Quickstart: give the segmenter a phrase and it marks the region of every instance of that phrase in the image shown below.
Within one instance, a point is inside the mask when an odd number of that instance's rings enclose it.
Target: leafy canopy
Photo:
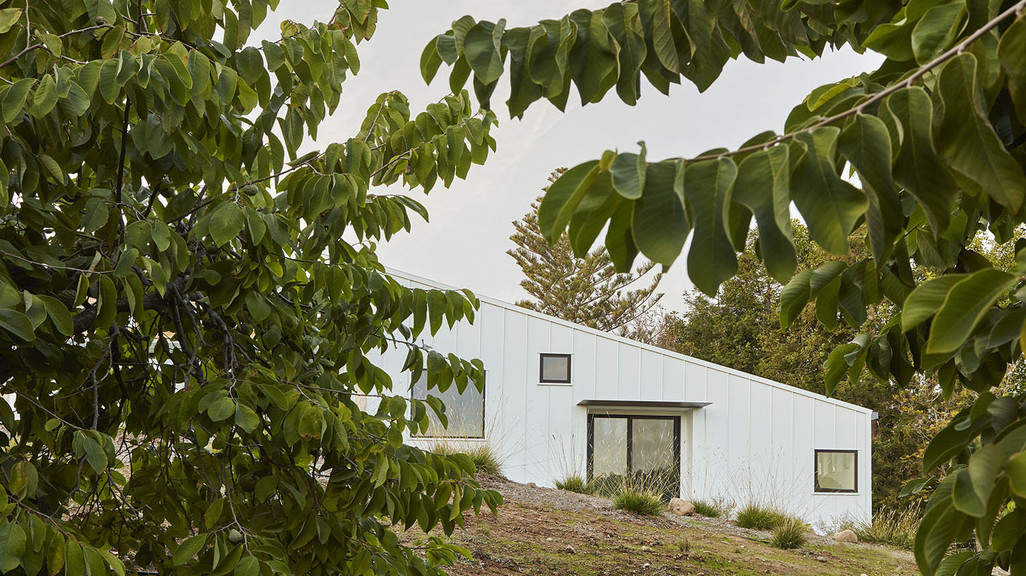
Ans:
[[[417,336],[474,315],[478,302],[471,293],[411,290],[384,274],[373,245],[407,229],[424,208],[407,195],[375,193],[377,186],[395,184],[425,190],[463,177],[494,148],[491,113],[474,114],[469,93],[458,91],[415,115],[400,93],[381,94],[354,137],[297,158],[297,151],[340,102],[342,83],[361,68],[356,45],[372,36],[383,0],[344,0],[324,23],[283,22],[279,39],[255,45],[247,39],[278,1],[63,0],[0,3],[0,208],[0,507],[0,572],[11,574],[119,574],[152,568],[163,574],[435,574],[460,551],[433,536],[419,552],[400,544],[394,527],[454,530],[468,512],[498,505],[499,494],[478,487],[469,458],[429,454],[402,444],[404,433],[426,429],[428,409],[445,414],[438,400],[411,401],[371,359],[390,345],[409,349],[406,367],[416,379],[426,368],[431,389],[482,385],[483,365],[417,347]],[[365,408],[369,396],[380,406],[371,414]]]
[[[420,65],[428,82],[447,64],[451,89],[461,89],[470,79],[480,104],[487,109],[493,88],[506,76],[510,86],[509,113],[518,117],[541,98],[563,110],[574,86],[584,105],[613,94],[631,106],[640,98],[642,77],[663,93],[683,78],[705,91],[731,58],[787,60],[845,46],[886,56],[878,70],[817,88],[790,113],[782,133],[757,134],[736,150],[716,149],[694,157],[649,162],[643,153],[611,151],[567,171],[544,196],[539,216],[542,231],[551,242],[568,229],[606,230],[605,247],[618,270],[629,270],[638,253],[669,267],[688,245],[687,268],[694,285],[710,296],[737,271],[737,258],[753,220],[758,232],[757,251],[773,278],[787,285],[780,295],[780,321],[787,327],[811,301],[823,323],[831,327],[839,318],[864,332],[830,356],[825,369],[831,381],[867,370],[876,378],[907,387],[916,373],[936,375],[947,396],[958,386],[973,391],[977,399],[934,438],[924,455],[924,474],[951,462],[950,471],[934,492],[917,537],[916,557],[923,574],[988,573],[993,566],[1026,568],[1026,396],[992,393],[1026,343],[1026,293],[1022,292],[1026,246],[1015,242],[1016,264],[1010,271],[995,269],[971,247],[975,237],[988,234],[1000,245],[1014,242],[1014,231],[1026,220],[1026,0],[911,0],[905,3],[841,1],[638,0],[587,10],[519,29],[463,17],[426,47]],[[863,225],[871,255],[853,262],[838,260],[795,274],[797,260],[789,216],[792,205],[799,211],[815,244],[838,257],[850,253],[852,233]],[[902,311],[883,327],[866,326],[868,308],[886,300]],[[948,555],[949,545],[973,534],[982,549]],[[576,251],[589,251],[597,234],[570,235]],[[913,263],[930,268],[928,280],[913,274]]]

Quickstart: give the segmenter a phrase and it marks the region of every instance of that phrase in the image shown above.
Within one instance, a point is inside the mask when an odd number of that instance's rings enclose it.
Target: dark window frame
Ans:
[[[541,353],[539,359],[539,383],[570,384],[572,381],[572,354],[552,353]],[[544,363],[547,358],[565,358],[567,362],[567,376],[565,380],[545,379],[544,374]]]
[[[858,450],[850,449],[814,449],[814,493],[841,494],[855,494],[859,493],[859,465]],[[818,469],[819,455],[822,454],[851,454],[854,458],[854,465],[853,469],[854,479],[854,489],[850,489],[824,488],[819,485],[819,476]]]
[[[482,413],[481,416],[481,436],[445,435],[441,436],[433,435],[423,435],[415,433],[411,431],[411,437],[415,439],[442,440],[486,440],[487,432],[486,419],[487,393],[488,385],[487,370],[483,372],[484,376],[484,386],[481,392]],[[426,399],[418,399],[414,398],[414,389],[415,383],[412,378],[411,373],[411,381],[409,389],[409,396],[410,400],[416,400],[426,403]],[[437,392],[437,388],[432,390],[425,389],[426,393]],[[429,405],[427,408],[429,415],[434,413]],[[467,387],[474,387],[473,381],[469,381]],[[426,378],[427,370],[422,371],[422,377]],[[455,381],[450,387],[456,387]]]
[[[674,427],[673,437],[674,463],[677,473],[678,485],[681,479],[681,466],[682,462],[681,453],[682,440],[681,436],[682,422],[681,416],[667,415],[652,415],[601,413],[588,413],[587,418],[587,481],[591,482],[593,478],[594,456],[594,422],[595,418],[620,419],[626,419],[627,437],[626,447],[627,455],[627,474],[633,473],[633,420],[672,420]]]

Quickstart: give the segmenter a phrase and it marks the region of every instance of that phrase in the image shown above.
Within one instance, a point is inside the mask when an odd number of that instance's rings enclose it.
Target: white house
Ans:
[[[824,528],[846,518],[867,521],[871,519],[871,410],[769,380],[572,323],[479,295],[481,304],[474,323],[461,322],[422,341],[437,351],[483,360],[486,369],[484,393],[470,387],[461,395],[453,387],[441,396],[446,405],[451,427],[432,426],[429,437],[409,438],[409,442],[429,449],[436,442],[487,443],[499,455],[504,475],[514,481],[549,486],[569,474],[578,473],[592,479],[635,477],[668,472],[676,493],[686,499],[731,501],[741,507],[749,502],[776,505]],[[410,376],[401,372],[405,350],[393,350],[380,360],[393,379],[395,391],[410,386],[411,394],[424,398],[424,382],[409,383]],[[438,283],[392,270],[390,274],[411,287],[447,289]]]

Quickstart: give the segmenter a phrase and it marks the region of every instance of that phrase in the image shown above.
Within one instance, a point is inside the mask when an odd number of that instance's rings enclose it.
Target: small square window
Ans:
[[[546,354],[544,353],[540,355],[540,382],[545,383],[562,383],[566,384],[571,382],[571,354]]]
[[[822,493],[854,493],[858,492],[857,477],[857,450],[815,450],[815,491]]]

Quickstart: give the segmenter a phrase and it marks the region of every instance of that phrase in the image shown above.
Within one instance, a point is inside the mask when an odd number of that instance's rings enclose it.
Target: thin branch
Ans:
[[[861,113],[869,106],[904,88],[911,87],[914,82],[948,60],[960,54],[973,43],[1008,18],[1022,14],[1026,7],[1026,0],[1021,0],[997,16],[961,42],[920,68],[907,78],[870,97],[855,107],[824,119],[808,127],[778,136],[764,143],[747,146],[728,152],[699,156],[685,161],[694,162],[724,158],[768,149],[778,144],[794,139],[797,135],[810,132],[851,116]]]
[[[101,271],[89,269],[84,269],[61,265],[55,265],[31,260],[15,254],[0,249],[0,254],[12,258],[22,261],[29,264],[49,269],[69,271],[90,274],[112,274],[114,271]]]

